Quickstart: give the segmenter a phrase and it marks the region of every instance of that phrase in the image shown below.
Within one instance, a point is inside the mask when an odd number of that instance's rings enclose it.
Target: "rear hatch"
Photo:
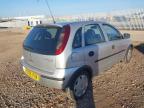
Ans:
[[[57,26],[37,26],[36,28],[35,26],[26,38],[23,44],[24,52],[23,50],[24,62],[27,64],[44,71],[53,72],[55,70],[56,66],[55,60],[56,58],[56,54],[55,54],[57,46],[57,43],[62,30],[62,28]]]

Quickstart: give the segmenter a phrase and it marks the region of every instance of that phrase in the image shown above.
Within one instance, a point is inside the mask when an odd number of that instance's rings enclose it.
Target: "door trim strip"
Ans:
[[[118,54],[125,51],[125,50],[125,49],[118,52],[113,54],[100,59],[95,61],[95,63],[108,58]]]

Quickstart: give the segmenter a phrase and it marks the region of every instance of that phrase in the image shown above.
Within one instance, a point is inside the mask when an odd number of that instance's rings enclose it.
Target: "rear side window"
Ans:
[[[75,48],[79,48],[82,47],[82,28],[79,28],[76,32],[75,37],[74,35],[73,46],[72,46],[75,50]]]
[[[90,45],[98,43],[104,42],[105,40],[103,33],[99,25],[97,24],[93,24],[85,26],[85,34],[84,32],[85,43],[86,47],[88,45]]]
[[[104,23],[103,27],[108,37],[108,38],[110,41],[122,39],[123,38],[119,31],[117,30],[113,27],[109,25],[105,24]]]
[[[57,42],[58,39],[61,32],[61,28],[57,27],[34,27],[32,31],[29,34],[25,40],[23,45],[25,49],[30,51],[42,54],[46,54],[47,56],[47,54],[54,55],[56,50]]]

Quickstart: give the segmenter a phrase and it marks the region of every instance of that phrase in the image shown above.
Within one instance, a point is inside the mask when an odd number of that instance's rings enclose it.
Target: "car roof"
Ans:
[[[62,27],[66,25],[81,25],[88,24],[92,23],[90,24],[95,23],[104,23],[106,22],[96,21],[79,21],[75,22],[66,22],[54,23],[56,24],[52,23],[47,23],[35,26],[38,27],[44,27],[51,26],[58,27]]]

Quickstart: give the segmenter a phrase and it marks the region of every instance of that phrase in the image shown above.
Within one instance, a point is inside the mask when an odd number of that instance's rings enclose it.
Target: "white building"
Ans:
[[[17,17],[7,18],[3,18],[0,23],[0,27],[18,27],[19,28],[20,27],[21,28],[25,26],[33,26],[31,27],[38,25],[38,24],[42,24],[46,19],[46,16],[42,15],[38,15],[40,16],[31,16]]]

